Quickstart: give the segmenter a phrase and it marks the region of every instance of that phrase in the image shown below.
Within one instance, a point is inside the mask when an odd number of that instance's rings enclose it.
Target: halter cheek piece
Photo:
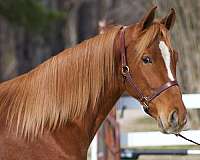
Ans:
[[[129,68],[127,62],[126,56],[125,41],[125,27],[122,27],[121,31],[120,32],[120,43],[121,61],[122,65],[121,68],[122,68],[121,72],[124,79],[124,82],[127,82],[132,88],[136,93],[138,97],[138,101],[143,105],[145,111],[148,111],[149,105],[149,103],[163,92],[170,88],[174,86],[178,86],[178,84],[176,80],[172,81],[168,81],[168,82],[162,85],[158,88],[154,90],[153,94],[149,95],[150,96],[145,96],[138,86],[136,84],[130,73]]]

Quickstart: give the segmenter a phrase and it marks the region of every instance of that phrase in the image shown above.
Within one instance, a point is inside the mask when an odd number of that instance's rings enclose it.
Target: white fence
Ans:
[[[177,137],[174,135],[169,135],[163,134],[160,132],[128,132],[130,133],[121,134],[121,142],[122,146],[130,148],[132,147],[145,146],[163,146],[182,145],[193,145],[192,143],[180,138],[181,137]],[[183,94],[183,100],[185,105],[187,109],[195,109],[200,108],[200,94]],[[130,109],[131,108],[141,108],[140,104],[134,99],[131,97],[121,97],[117,103],[118,104],[116,104],[118,108],[123,108],[121,107],[125,106]],[[200,130],[191,130],[189,131],[183,131],[182,134],[190,139],[191,139],[200,143]],[[94,138],[93,143],[92,141],[91,157],[95,158],[91,160],[96,160],[97,148],[97,138]],[[197,149],[198,153],[199,155],[199,149],[198,151]]]
[[[151,146],[164,146],[183,145],[194,145],[194,144],[181,138],[174,135],[164,134],[160,132],[129,132],[131,133],[124,134],[120,135],[124,137],[120,139],[123,139],[123,143],[121,140],[122,146],[124,146],[130,148],[134,147]],[[182,135],[199,143],[200,143],[200,130],[192,130],[190,131],[184,131],[183,130]]]

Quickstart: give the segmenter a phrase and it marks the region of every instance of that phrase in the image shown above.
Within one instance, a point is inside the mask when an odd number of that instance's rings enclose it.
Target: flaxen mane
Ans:
[[[89,105],[94,107],[98,100],[99,96],[104,90],[104,82],[111,80],[114,76],[114,63],[113,46],[116,35],[119,31],[119,27],[114,27],[108,32],[88,40],[72,48],[66,50],[54,57],[48,60],[33,70],[12,80],[5,82],[0,85],[0,109],[1,117],[6,116],[7,124],[10,129],[15,127],[17,135],[18,135],[35,137],[43,133],[44,128],[52,130],[68,121],[73,120],[74,118],[83,116],[86,112]]]

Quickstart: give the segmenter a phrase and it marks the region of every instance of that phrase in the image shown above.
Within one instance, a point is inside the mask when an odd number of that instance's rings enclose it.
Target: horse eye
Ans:
[[[148,56],[146,56],[142,58],[144,64],[152,63],[152,59]]]

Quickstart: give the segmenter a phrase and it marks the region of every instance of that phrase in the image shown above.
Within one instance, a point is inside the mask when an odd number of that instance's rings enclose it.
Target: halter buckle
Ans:
[[[147,109],[149,108],[148,103],[148,98],[144,96],[142,97],[141,97],[139,101],[140,101],[140,102],[143,106],[146,110]]]
[[[142,103],[142,104],[145,110],[147,110],[149,107],[147,103],[145,102]]]

